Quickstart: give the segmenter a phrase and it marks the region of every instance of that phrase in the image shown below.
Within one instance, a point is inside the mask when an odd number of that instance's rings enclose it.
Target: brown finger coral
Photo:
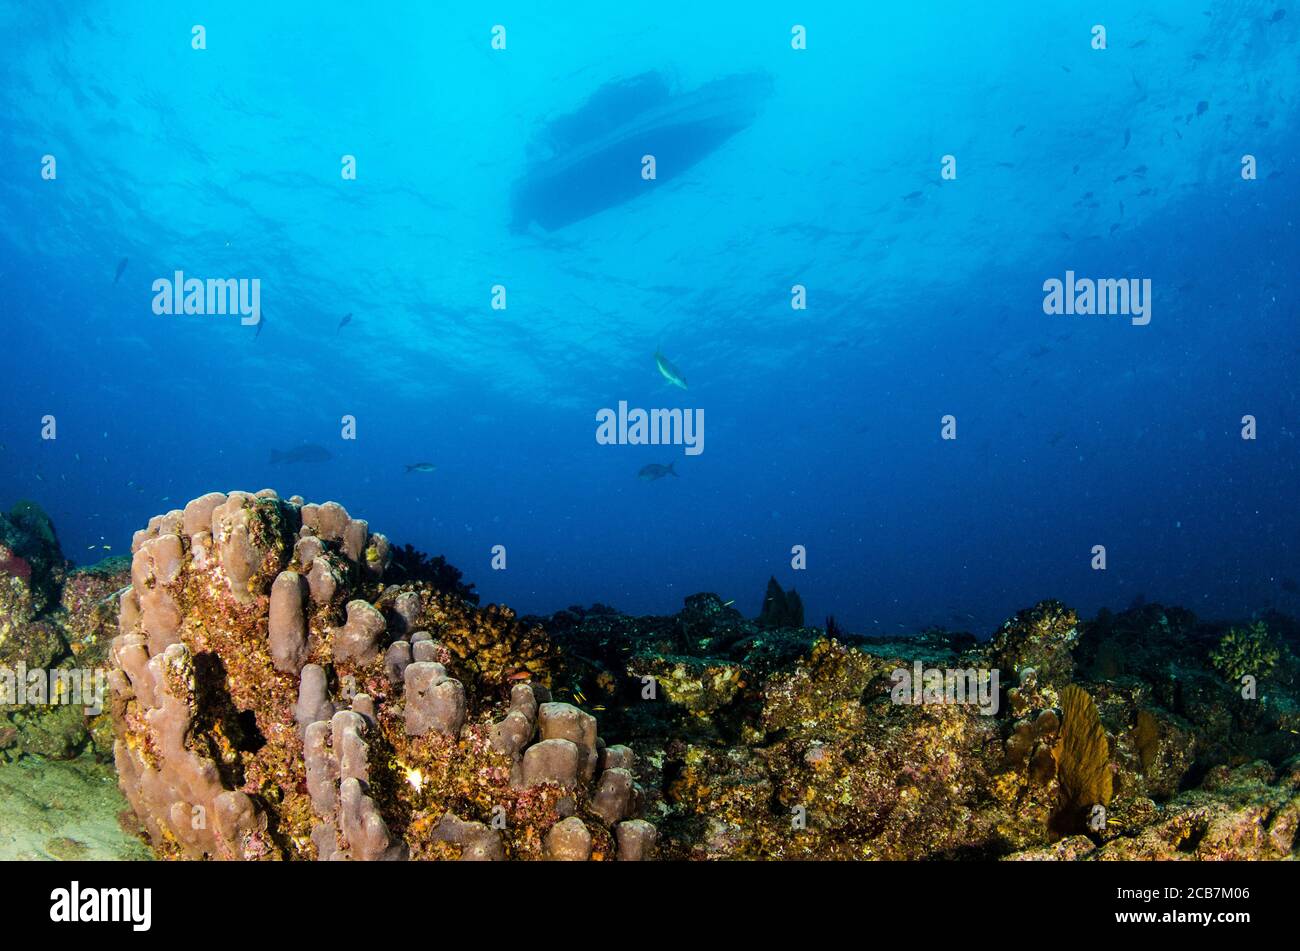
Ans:
[[[591,714],[553,700],[541,682],[551,647],[542,629],[521,625],[506,608],[485,607],[422,579],[384,585],[389,543],[335,502],[316,506],[263,492],[212,493],[154,520],[134,538],[131,588],[123,594],[112,676],[115,755],[122,788],[158,856],[171,858],[276,859],[482,859],[562,857],[647,858],[655,841],[654,827],[638,818],[645,797],[629,771],[631,752],[618,746],[609,757]]]

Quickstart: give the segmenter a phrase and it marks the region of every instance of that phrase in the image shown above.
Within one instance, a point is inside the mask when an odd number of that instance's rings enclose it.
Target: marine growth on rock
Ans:
[[[641,859],[653,856],[657,829],[640,817],[645,795],[631,776],[636,757],[628,747],[605,744],[590,713],[554,699],[546,686],[551,649],[546,634],[497,606],[481,608],[454,585],[389,577],[389,541],[336,503],[312,504],[263,492],[210,493],[154,520],[133,539],[132,586],[121,594],[120,631],[112,643],[114,754],[122,788],[157,855],[172,858],[265,859]]]

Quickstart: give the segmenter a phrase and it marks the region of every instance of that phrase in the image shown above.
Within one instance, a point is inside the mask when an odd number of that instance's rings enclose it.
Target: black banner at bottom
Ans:
[[[972,928],[1064,928],[1079,936],[1130,931],[1184,935],[1191,930],[1229,939],[1256,927],[1277,928],[1293,919],[1296,872],[1288,863],[698,863],[592,863],[316,863],[73,863],[8,865],[12,935],[38,931],[90,939],[102,933],[131,944],[161,937],[289,938],[396,935],[427,918],[442,941],[456,934],[482,939],[571,922],[565,942],[597,923],[601,910],[654,941],[667,940],[689,915],[693,934],[762,935],[784,922],[804,928],[812,915],[822,936],[825,926],[875,930],[896,923],[900,934],[969,935]]]

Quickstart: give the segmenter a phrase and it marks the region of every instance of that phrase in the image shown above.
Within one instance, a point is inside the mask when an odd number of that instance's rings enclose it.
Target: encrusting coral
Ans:
[[[391,554],[388,540],[334,502],[313,505],[263,492],[212,493],[152,520],[133,540],[132,585],[122,596],[112,679],[116,761],[123,790],[157,854],[170,858],[287,859],[513,858],[642,859],[653,855],[657,830],[638,817],[645,797],[630,773],[636,759],[626,746],[606,746],[590,713],[553,700],[545,684],[551,647],[543,630],[521,624],[506,608],[481,608],[444,577],[385,582]]]

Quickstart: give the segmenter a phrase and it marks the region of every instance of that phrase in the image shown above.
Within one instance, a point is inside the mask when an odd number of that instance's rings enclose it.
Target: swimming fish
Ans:
[[[324,447],[314,444],[303,444],[287,451],[271,450],[270,463],[275,464],[319,463],[332,459],[332,454]]]
[[[349,312],[342,318],[336,329],[336,333],[340,330],[345,326],[351,322],[352,317],[352,313]]]
[[[128,258],[124,257],[117,265],[113,282],[116,285],[128,265]]]
[[[412,472],[431,473],[436,470],[436,466],[431,463],[425,462],[421,462],[414,464],[406,465],[405,469],[408,474]]]
[[[638,478],[644,481],[655,481],[669,475],[679,477],[673,467],[673,462],[665,466],[658,464],[649,464],[643,467],[638,473]]]
[[[670,384],[685,390],[687,389],[687,384],[681,374],[673,364],[658,350],[656,350],[655,357],[656,365],[660,373]]]

